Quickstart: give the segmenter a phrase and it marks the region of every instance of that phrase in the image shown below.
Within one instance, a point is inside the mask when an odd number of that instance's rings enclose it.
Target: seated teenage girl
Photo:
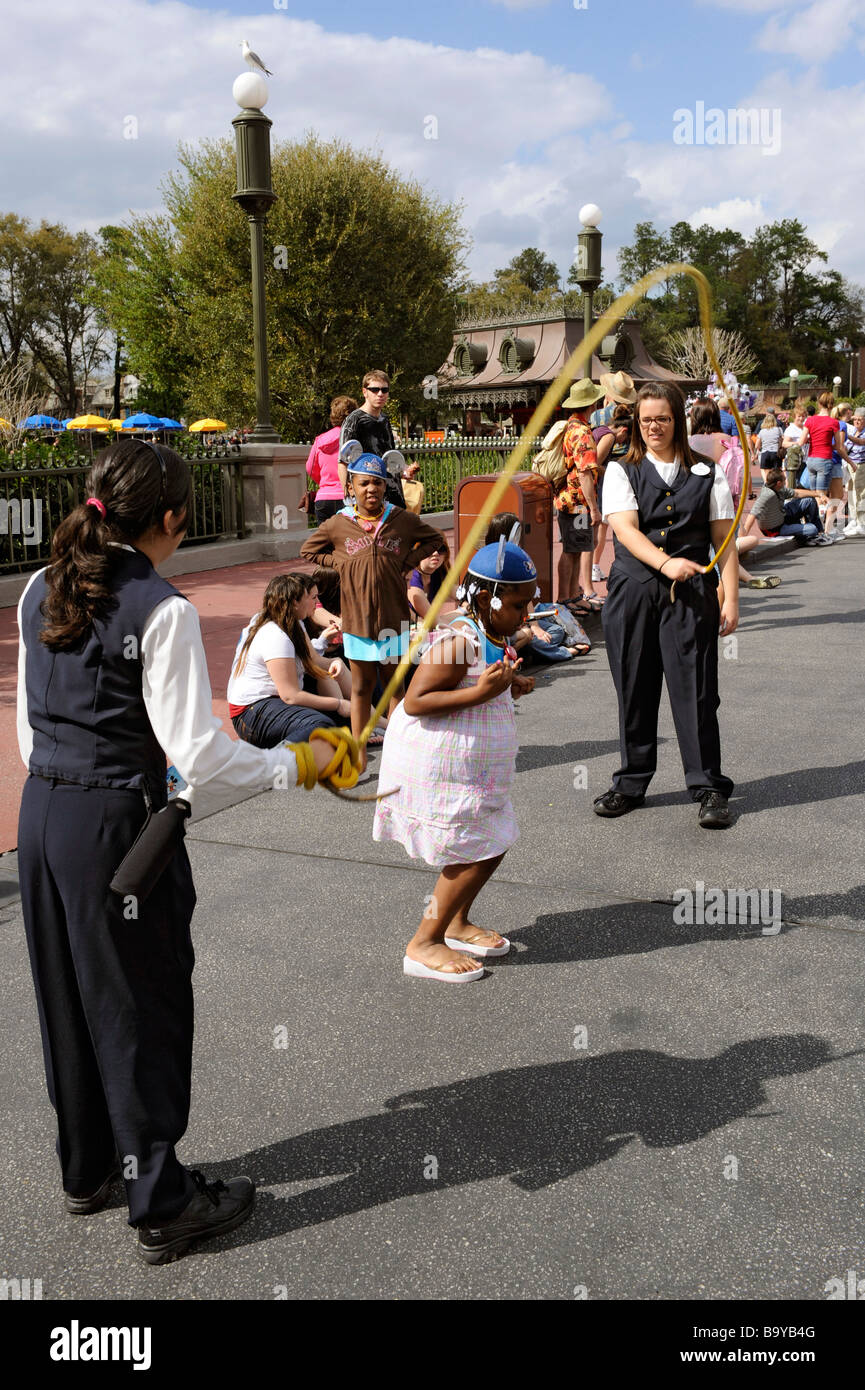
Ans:
[[[240,738],[262,748],[272,748],[284,741],[305,741],[313,728],[344,724],[350,718],[350,677],[342,661],[334,660],[326,668],[316,662],[303,623],[314,611],[319,591],[312,576],[291,572],[274,577],[267,586],[261,611],[252,618],[239,639],[228,686],[229,715]]]

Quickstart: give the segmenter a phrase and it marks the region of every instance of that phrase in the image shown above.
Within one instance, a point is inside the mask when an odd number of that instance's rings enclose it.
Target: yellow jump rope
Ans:
[[[512,478],[529,457],[531,440],[541,435],[562,400],[564,392],[578,376],[611,328],[655,285],[674,276],[686,275],[695,282],[706,352],[719,384],[723,378],[712,340],[711,286],[701,271],[685,263],[673,263],[650,272],[612,303],[572,354],[542,398],[458,552],[406,655],[402,658],[357,741],[347,728],[324,728],[312,731],[311,738],[324,738],[334,746],[334,756],[321,774],[317,774],[311,748],[307,743],[290,745],[298,760],[298,783],[310,789],[318,782],[337,795],[349,800],[370,801],[391,793],[346,797],[344,790],[355,785],[358,777],[360,754],[411,664],[413,655],[432,627],[478,545]],[[749,492],[750,472],[746,462],[746,475],[737,509],[726,537],[702,573],[707,573],[717,564],[736,532]],[[746,461],[750,459],[750,443],[737,406],[732,400],[730,404]],[[675,582],[671,588],[671,602],[675,597]]]

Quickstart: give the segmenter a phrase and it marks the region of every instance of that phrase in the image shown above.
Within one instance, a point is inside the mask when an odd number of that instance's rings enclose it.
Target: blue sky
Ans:
[[[4,149],[5,209],[89,228],[161,209],[160,181],[176,165],[177,143],[230,134],[232,80],[242,68],[238,45],[245,36],[273,70],[268,107],[275,139],[292,139],[309,129],[379,152],[392,166],[446,200],[463,202],[465,226],[474,240],[468,269],[484,279],[525,245],[538,245],[567,273],[579,229],[578,208],[589,200],[602,206],[606,274],[616,276],[616,248],[627,243],[637,220],[707,222],[751,234],[758,224],[798,216],[836,267],[853,280],[865,280],[860,194],[865,174],[865,0],[671,0],[654,7],[632,0],[590,0],[579,10],[571,0],[447,0],[417,3],[280,0],[74,0],[32,0],[15,11],[6,0],[5,37],[16,57],[0,86],[0,147]],[[755,108],[776,123],[778,139],[746,142],[722,127],[718,144],[676,143],[674,112],[695,112],[703,108]],[[45,63],[45,34],[52,37],[52,61]],[[427,138],[429,116],[436,117],[435,139]]]

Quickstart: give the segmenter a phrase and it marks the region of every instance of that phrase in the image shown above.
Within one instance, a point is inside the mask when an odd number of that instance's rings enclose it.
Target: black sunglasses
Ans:
[[[366,389],[372,393],[380,393],[385,394],[389,393],[389,386],[367,386]]]

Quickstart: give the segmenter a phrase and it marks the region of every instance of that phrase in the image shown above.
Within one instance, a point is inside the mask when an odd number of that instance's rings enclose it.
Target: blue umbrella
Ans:
[[[163,427],[163,423],[161,419],[150,414],[144,413],[139,413],[125,419],[121,429],[144,428],[151,429],[159,429]]]
[[[75,417],[69,417],[61,422],[62,428],[65,430],[67,427]]]
[[[163,429],[182,430],[183,428],[181,423],[168,417],[161,417],[160,423]]]
[[[61,422],[55,418],[44,414],[37,414],[27,417],[19,428],[42,428],[46,427],[57,428],[61,428]]]

